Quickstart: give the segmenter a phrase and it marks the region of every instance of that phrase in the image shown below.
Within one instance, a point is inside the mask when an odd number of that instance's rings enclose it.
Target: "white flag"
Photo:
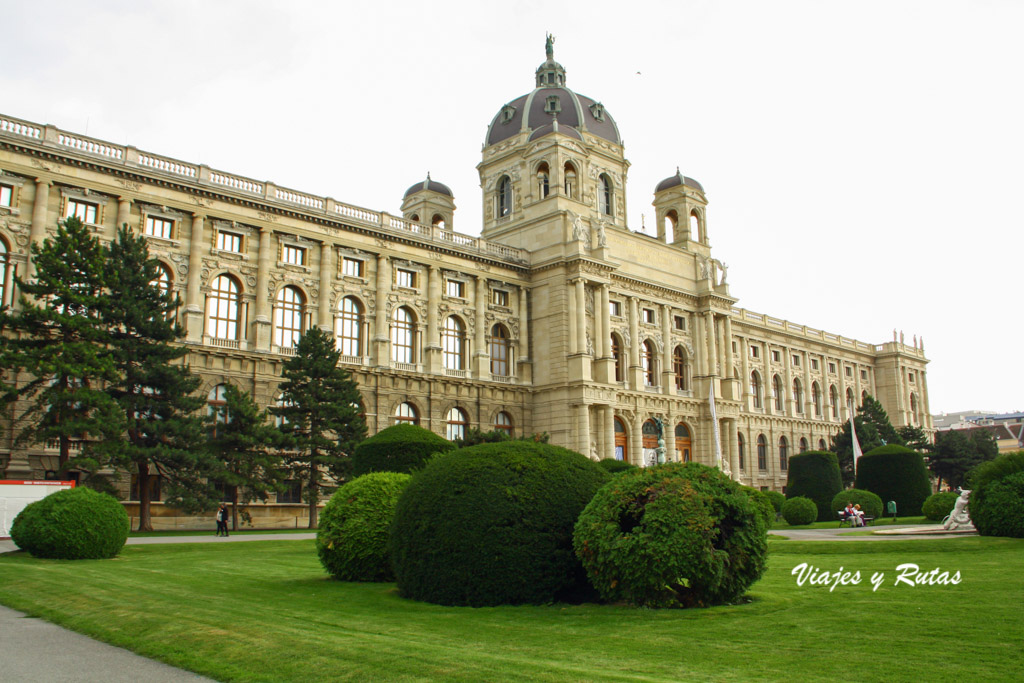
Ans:
[[[857,460],[863,455],[861,449],[855,430],[853,413],[851,411],[850,422],[854,467],[854,472],[856,473]]]
[[[721,446],[719,425],[717,419],[714,392],[714,378],[709,378],[709,400],[710,410],[713,432],[714,444],[715,464],[720,470],[727,471],[723,467]]]

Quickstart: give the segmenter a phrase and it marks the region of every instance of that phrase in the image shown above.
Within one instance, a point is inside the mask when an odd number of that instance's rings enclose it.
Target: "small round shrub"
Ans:
[[[387,550],[387,541],[397,502],[410,478],[408,474],[392,472],[374,472],[357,478],[345,484],[336,491],[321,512],[317,534],[316,545],[320,561],[333,578],[345,581],[390,581],[394,579]]]
[[[607,458],[597,461],[597,464],[603,468],[609,473],[613,474],[637,468],[635,466],[625,461],[612,458]]]
[[[584,507],[611,476],[595,462],[578,453],[559,447],[528,440],[475,445],[430,460],[422,470],[414,473],[397,506],[389,540],[389,550],[399,591],[405,597],[445,605],[489,606],[503,604],[542,604],[562,600],[578,600],[592,595],[572,547],[573,526]]]
[[[968,505],[968,512],[975,527],[982,536],[1001,536],[1024,538],[1024,471],[1018,471],[971,490]]]
[[[755,507],[765,523],[766,529],[770,529],[776,518],[776,511],[768,493],[748,486],[741,486],[742,490],[749,496]]]
[[[835,513],[831,506],[834,496],[843,489],[842,478],[836,454],[828,451],[810,451],[791,456],[788,465],[788,478],[786,492],[786,498],[807,497],[816,503],[818,521],[829,521],[835,517]]]
[[[840,492],[832,499],[831,506],[833,511],[831,519],[838,519],[837,512],[843,511],[848,503],[853,504],[859,504],[866,517],[867,516],[877,518],[881,517],[883,509],[882,500],[876,494],[860,489],[848,489]]]
[[[932,494],[926,499],[922,506],[922,512],[927,519],[935,521],[941,521],[952,511],[959,494],[949,491]]]
[[[85,487],[77,487],[56,492],[26,506],[14,520],[11,529],[11,536],[16,545],[36,557],[56,559],[102,559],[114,557],[124,545],[128,535],[130,520],[124,508],[114,497]]]
[[[782,514],[787,523],[793,526],[807,525],[815,521],[818,516],[818,508],[814,501],[805,497],[797,497],[788,499],[782,508]]]
[[[421,469],[428,460],[436,454],[453,451],[457,448],[455,444],[419,426],[406,423],[401,423],[382,430],[375,435],[364,440],[355,448],[352,458],[352,477],[358,477],[369,472],[386,471],[408,473]]]
[[[766,507],[759,507],[751,494],[717,469],[695,463],[672,463],[624,472],[602,487],[583,511],[575,527],[574,546],[592,584],[606,601],[625,600],[636,605],[651,607],[686,607],[719,604],[735,600],[764,573],[767,552],[766,529],[763,513]]]
[[[884,503],[895,500],[899,516],[915,516],[921,514],[921,506],[931,493],[931,485],[927,469],[921,454],[904,446],[892,444],[875,448],[865,454],[857,461],[856,488],[870,491],[879,496]]]
[[[776,513],[781,513],[782,507],[786,500],[786,496],[780,492],[776,491],[767,491],[765,493],[769,499]]]

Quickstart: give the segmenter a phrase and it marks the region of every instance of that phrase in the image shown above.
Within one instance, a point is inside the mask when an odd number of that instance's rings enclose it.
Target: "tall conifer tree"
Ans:
[[[346,370],[337,365],[341,353],[335,348],[333,335],[315,327],[300,337],[295,355],[284,364],[281,403],[269,410],[281,419],[280,430],[289,443],[284,455],[293,473],[302,483],[305,499],[309,506],[309,529],[317,526],[317,505],[320,499],[324,473],[328,471],[338,480],[344,479],[350,466],[349,458],[355,447],[366,435],[366,425],[360,414],[360,395],[356,383]]]
[[[213,489],[205,477],[213,463],[205,447],[202,416],[196,413],[204,404],[203,398],[194,394],[201,381],[181,361],[188,349],[174,343],[184,332],[174,317],[180,301],[176,294],[159,286],[160,267],[158,261],[150,257],[145,239],[122,225],[109,249],[108,282],[111,295],[103,304],[103,321],[110,331],[111,356],[117,371],[117,379],[108,386],[108,393],[118,404],[124,417],[127,438],[121,440],[111,454],[111,462],[136,474],[140,507],[139,530],[151,530],[151,483],[154,477],[162,477],[169,504],[188,510],[209,508],[213,501]]]
[[[36,272],[34,281],[17,280],[20,310],[0,312],[0,327],[6,331],[0,342],[0,366],[23,374],[16,395],[28,404],[15,419],[18,444],[57,442],[60,473],[76,468],[93,472],[105,458],[103,452],[120,438],[124,421],[103,385],[118,378],[109,345],[109,331],[99,312],[106,295],[106,250],[79,218],[71,217],[58,224],[56,234],[31,247]],[[73,455],[74,445],[81,445],[80,453]]]

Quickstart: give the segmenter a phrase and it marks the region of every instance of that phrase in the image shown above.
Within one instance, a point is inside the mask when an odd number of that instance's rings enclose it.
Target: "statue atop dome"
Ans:
[[[546,45],[545,43],[546,59],[549,61],[553,61],[553,45],[555,41],[555,37],[551,33],[546,33]]]

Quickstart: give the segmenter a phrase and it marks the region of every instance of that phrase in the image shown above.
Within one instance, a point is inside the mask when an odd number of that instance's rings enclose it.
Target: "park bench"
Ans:
[[[852,527],[852,519],[843,511],[836,511],[839,519],[839,527],[841,528],[845,524]],[[871,516],[864,515],[862,518],[865,526],[868,526],[875,518]]]

